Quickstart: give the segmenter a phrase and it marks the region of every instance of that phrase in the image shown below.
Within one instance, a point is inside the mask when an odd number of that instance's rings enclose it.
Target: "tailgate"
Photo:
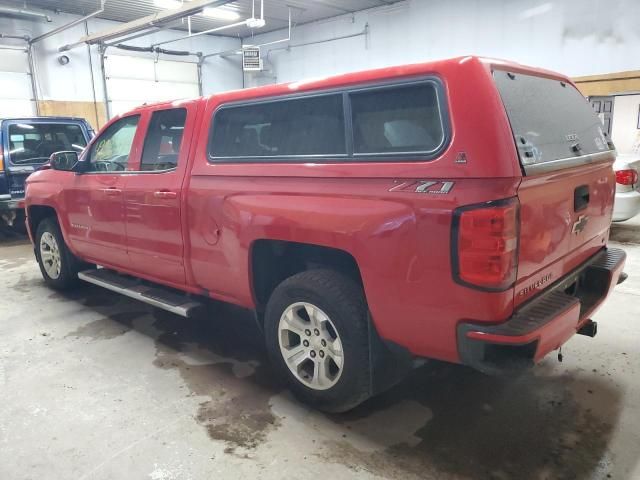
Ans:
[[[615,182],[612,166],[616,154],[602,128],[602,124],[584,97],[570,84],[557,79],[496,70],[494,77],[510,121],[524,176],[518,191],[521,224],[518,269],[515,293],[515,304],[520,304],[562,277],[603,247],[607,239],[613,207]]]

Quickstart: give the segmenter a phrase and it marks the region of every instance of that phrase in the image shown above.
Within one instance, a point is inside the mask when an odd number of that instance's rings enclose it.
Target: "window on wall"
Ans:
[[[152,116],[145,139],[141,163],[141,170],[148,171],[168,170],[177,167],[184,130],[187,113],[186,109],[181,108],[179,109],[172,109],[155,111]]]
[[[346,154],[343,103],[342,94],[336,94],[302,98],[298,98],[240,106],[222,108],[214,116],[212,139],[210,143],[210,155],[215,158],[254,157],[291,157],[312,155],[331,156]]]
[[[444,133],[436,90],[432,83],[393,87],[350,93],[352,112],[354,147],[354,154],[379,154],[431,152],[437,150],[444,141]]]

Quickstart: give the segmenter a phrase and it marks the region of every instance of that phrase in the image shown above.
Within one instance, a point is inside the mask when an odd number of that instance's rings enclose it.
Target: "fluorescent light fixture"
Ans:
[[[523,20],[535,17],[550,12],[554,7],[552,3],[544,3],[534,7],[530,8],[523,11],[519,14],[519,19]]]
[[[15,125],[21,129],[30,129],[28,130],[34,129],[34,126],[29,124],[19,123]]]
[[[232,21],[240,19],[240,14],[232,10],[225,9],[213,7],[205,7],[203,10],[202,15],[219,20]]]
[[[181,0],[154,0],[154,5],[160,8],[172,10],[177,9],[183,6],[183,1]]]

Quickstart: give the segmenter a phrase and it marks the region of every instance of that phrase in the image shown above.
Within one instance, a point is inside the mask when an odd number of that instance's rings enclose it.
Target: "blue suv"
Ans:
[[[23,206],[25,191],[25,178],[49,160],[50,155],[56,151],[69,150],[82,151],[96,133],[84,118],[64,117],[29,117],[27,118],[0,119],[0,224],[3,222],[19,231],[24,231],[24,211]]]

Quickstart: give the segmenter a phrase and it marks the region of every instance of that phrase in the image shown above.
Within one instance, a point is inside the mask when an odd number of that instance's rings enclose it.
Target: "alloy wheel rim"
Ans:
[[[315,390],[325,390],[334,386],[340,378],[344,365],[344,354],[340,337],[335,326],[327,314],[315,305],[307,302],[297,302],[286,308],[280,319],[278,329],[278,337],[281,354],[287,366],[296,379],[306,386]]]
[[[41,237],[40,244],[40,255],[44,269],[49,277],[55,280],[60,276],[61,268],[61,256],[57,241],[53,235],[49,232],[45,232]]]

